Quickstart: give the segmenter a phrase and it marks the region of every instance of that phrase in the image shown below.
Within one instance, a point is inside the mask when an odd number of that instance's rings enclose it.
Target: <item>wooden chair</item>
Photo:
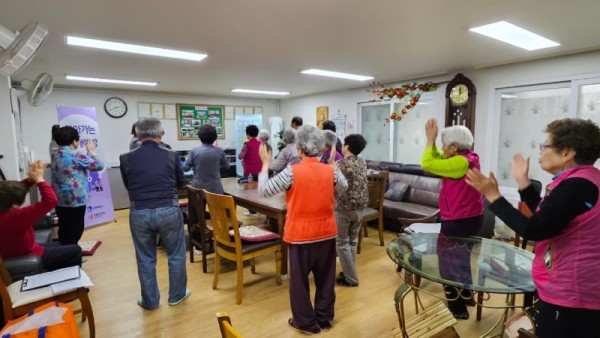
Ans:
[[[392,331],[394,337],[411,338],[421,337],[422,338],[434,336],[448,329],[454,331],[455,336],[458,336],[454,330],[454,326],[458,322],[441,300],[427,309],[422,308],[422,311],[410,319],[407,319],[404,312],[404,299],[412,289],[408,284],[402,284],[395,293],[395,304],[399,322],[399,328]],[[414,297],[418,297],[416,293]]]
[[[242,299],[243,277],[243,262],[247,260],[251,260],[251,272],[255,274],[254,258],[264,254],[274,252],[276,260],[276,284],[281,286],[281,253],[282,243],[281,239],[258,242],[242,243],[240,236],[237,219],[235,202],[232,196],[221,195],[208,192],[203,190],[210,212],[214,238],[215,260],[215,267],[213,285],[213,289],[217,288],[220,266],[220,261],[221,257],[231,260],[236,262],[237,278],[237,283],[236,304],[241,304]],[[232,224],[234,235],[232,239],[229,233],[230,224]]]
[[[20,290],[22,281],[13,282],[6,268],[2,258],[0,258],[0,274],[2,281],[0,288],[0,294],[4,315],[4,322],[8,321],[26,314],[31,310],[52,301],[69,302],[79,299],[82,308],[73,312],[82,314],[82,322],[88,320],[89,332],[90,338],[95,338],[95,323],[92,308],[88,296],[89,289],[81,287],[60,294],[54,295],[50,286],[45,287],[23,292]]]
[[[383,233],[383,207],[385,188],[388,180],[389,172],[387,171],[383,171],[378,173],[368,174],[367,178],[368,184],[369,200],[367,208],[365,209],[363,217],[361,221],[361,227],[363,231],[359,231],[359,239],[357,248],[357,252],[360,253],[361,249],[362,240],[364,230],[364,238],[368,236],[367,222],[374,220],[378,220],[378,226],[380,246],[384,246]]]
[[[190,214],[188,218],[187,228],[188,227],[189,244],[190,263],[194,263],[194,246],[200,248],[202,255],[202,269],[204,273],[207,273],[207,256],[214,253],[214,249],[209,246],[213,239],[213,233],[210,221],[205,219],[205,201],[202,189],[198,189],[188,185],[186,188],[188,192],[188,197]]]
[[[226,312],[219,312],[216,314],[222,338],[243,338],[241,334],[236,330],[232,326],[230,318]]]

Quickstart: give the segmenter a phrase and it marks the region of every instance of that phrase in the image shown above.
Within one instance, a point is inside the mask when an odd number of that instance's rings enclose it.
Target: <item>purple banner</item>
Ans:
[[[99,142],[99,129],[97,121],[95,108],[80,107],[57,106],[58,121],[61,126],[71,126],[78,130],[80,137],[80,149],[85,149],[86,142],[94,142],[96,146],[96,151],[106,168],[99,172],[88,171],[88,189],[90,197],[90,203],[86,206],[85,227],[108,222],[113,222],[115,217],[106,165],[102,153],[101,145]]]

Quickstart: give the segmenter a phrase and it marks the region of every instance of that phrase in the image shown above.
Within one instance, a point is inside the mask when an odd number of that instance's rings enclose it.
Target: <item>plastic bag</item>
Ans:
[[[32,310],[29,313],[14,320],[9,321],[3,329],[0,335],[1,338],[35,338],[39,337],[50,338],[54,337],[59,338],[80,337],[79,331],[75,322],[73,311],[70,305],[58,302],[50,302]]]

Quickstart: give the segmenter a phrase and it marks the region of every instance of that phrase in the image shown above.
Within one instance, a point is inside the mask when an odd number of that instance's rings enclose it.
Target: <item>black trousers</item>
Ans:
[[[68,207],[56,206],[55,208],[58,219],[58,231],[59,241],[62,245],[71,244],[77,244],[83,234],[84,226],[84,219],[86,210],[86,206],[72,207]]]
[[[82,251],[80,246],[71,244],[67,245],[61,245],[58,243],[50,243],[44,245],[45,249],[41,258],[44,269],[50,271],[72,266],[81,265],[82,257]]]
[[[568,308],[544,302],[540,299],[539,313],[536,317],[537,328],[536,335],[540,338],[596,338],[600,337],[600,310],[595,310],[575,308]]]

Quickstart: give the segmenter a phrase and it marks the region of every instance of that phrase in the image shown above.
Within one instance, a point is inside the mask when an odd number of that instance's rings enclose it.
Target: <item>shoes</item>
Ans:
[[[185,293],[185,294],[180,300],[173,302],[171,302],[167,303],[171,306],[174,306],[180,304],[180,303],[191,295],[191,290],[186,288]]]
[[[464,320],[469,319],[469,313],[465,311],[466,312],[454,312],[452,313],[455,318],[457,319]]]
[[[324,321],[322,322],[318,321],[318,325],[321,331],[327,332],[329,331],[333,328],[331,322],[329,321]]]
[[[202,255],[202,250],[200,249],[195,248],[197,247],[193,247],[193,253],[196,255]]]
[[[308,330],[303,330],[295,326],[295,324],[292,317],[288,319],[288,324],[291,328],[300,332],[307,335],[318,335],[321,331],[322,330],[318,327],[314,328],[316,329]]]
[[[248,211],[244,211],[243,214],[243,215],[248,216],[253,216],[255,217],[259,215],[255,212],[251,212],[247,210]]]
[[[138,305],[144,309],[150,311],[156,310],[159,307],[157,306],[152,308],[144,306],[143,303],[143,298],[140,296],[137,300],[137,305]]]
[[[359,284],[355,284],[347,282],[345,278],[340,278],[336,279],[337,284],[341,286],[350,287],[358,287]]]

